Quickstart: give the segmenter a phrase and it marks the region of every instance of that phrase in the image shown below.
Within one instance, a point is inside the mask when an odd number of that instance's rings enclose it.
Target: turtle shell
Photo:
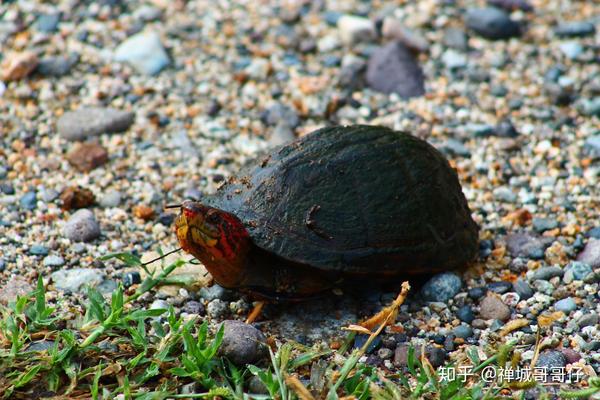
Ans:
[[[478,228],[473,220],[456,173],[442,154],[425,141],[405,133],[381,127],[357,125],[325,128],[316,131],[292,143],[276,149],[221,187],[208,203],[213,206],[235,214],[246,226],[256,246],[290,261],[330,271],[377,274],[421,273],[460,266],[473,259],[478,249]]]

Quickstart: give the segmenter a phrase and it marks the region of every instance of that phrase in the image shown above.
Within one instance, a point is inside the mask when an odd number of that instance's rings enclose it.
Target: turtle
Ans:
[[[184,200],[175,221],[175,231],[181,248],[202,262],[218,284],[223,287],[253,294],[263,299],[300,299],[334,289],[347,282],[388,281],[417,274],[429,274],[466,265],[478,254],[478,227],[473,218],[456,173],[442,153],[427,142],[408,133],[379,126],[353,125],[321,128],[290,143],[276,148],[245,166],[237,176],[228,180],[213,194],[199,201]]]

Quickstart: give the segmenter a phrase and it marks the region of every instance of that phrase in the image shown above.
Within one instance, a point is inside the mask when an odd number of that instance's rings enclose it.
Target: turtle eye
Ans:
[[[212,210],[206,214],[205,221],[210,224],[216,224],[219,222],[219,218],[218,213]]]

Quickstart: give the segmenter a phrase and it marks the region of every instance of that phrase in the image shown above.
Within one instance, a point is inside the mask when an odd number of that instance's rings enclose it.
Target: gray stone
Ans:
[[[549,280],[554,277],[562,277],[565,271],[561,267],[557,266],[547,266],[545,267],[541,267],[534,271],[532,278],[534,280]]]
[[[441,366],[444,362],[446,358],[446,351],[441,348],[433,346],[425,346],[425,357],[427,358],[434,368]],[[401,344],[395,349],[394,360],[394,365],[399,366],[406,366],[408,359],[409,344]],[[414,350],[414,354],[417,359],[421,359],[421,353],[422,349],[421,346],[415,346]]]
[[[567,297],[567,298],[559,300],[554,304],[554,308],[558,311],[561,311],[567,314],[577,309],[577,305],[575,301],[572,297]]]
[[[543,371],[546,371],[545,379],[540,377],[544,381],[548,381],[551,375],[553,370],[563,370],[567,364],[567,360],[565,356],[562,352],[554,350],[549,350],[542,352],[539,356],[535,366]]]
[[[300,120],[297,112],[294,108],[281,103],[274,103],[265,109],[264,113],[262,114],[261,118],[266,125],[272,126],[276,126],[280,124],[284,124],[292,128],[299,126]]]
[[[76,242],[88,242],[100,237],[100,227],[93,213],[87,209],[81,209],[72,214],[71,216],[64,226],[63,231],[64,235],[69,239]]]
[[[568,41],[560,44],[559,47],[560,49],[565,56],[570,59],[576,59],[583,53],[584,49],[582,45],[578,42],[574,41]]]
[[[30,247],[29,252],[30,254],[35,255],[44,256],[48,255],[49,251],[48,248],[42,245],[36,244],[35,244]]]
[[[570,283],[576,280],[583,280],[589,275],[593,272],[593,271],[590,265],[582,262],[577,261],[573,261],[568,264],[565,269],[565,273],[562,280],[566,283]]]
[[[597,325],[599,321],[599,317],[597,313],[592,311],[589,312],[580,316],[577,320],[577,322],[578,326],[582,328],[588,326],[593,326]]]
[[[266,344],[266,339],[262,332],[250,325],[236,320],[226,320],[222,324],[224,334],[222,343],[219,349],[219,354],[227,358],[235,364],[241,366],[255,363],[265,358],[268,354],[268,348]]]
[[[35,351],[38,352],[44,351],[48,351],[51,349],[55,346],[55,342],[51,340],[42,340],[40,341],[32,342],[27,346],[26,351],[31,352]]]
[[[394,351],[388,348],[380,348],[377,352],[378,357],[382,359],[383,360],[390,359],[394,355]]]
[[[215,284],[209,287],[202,287],[199,291],[199,296],[207,301],[211,301],[217,299],[228,301],[236,299],[235,292],[224,288],[217,284]]]
[[[164,68],[170,64],[170,60],[162,44],[158,33],[154,32],[149,32],[145,33],[139,33],[130,37],[120,44],[115,51],[114,57],[116,62],[126,62],[130,64],[139,72],[148,75],[156,75]]]
[[[42,188],[39,193],[39,197],[45,202],[49,203],[55,200],[59,197],[60,194],[55,190],[51,188]]]
[[[493,190],[494,197],[498,200],[504,202],[509,203],[513,203],[517,201],[517,196],[510,188],[506,187],[498,187]]]
[[[577,259],[579,261],[588,264],[592,268],[596,268],[600,267],[600,239],[590,238],[587,243],[583,251],[578,254]]]
[[[461,278],[457,274],[450,272],[447,272],[435,275],[422,287],[421,292],[424,299],[431,302],[446,302],[454,297],[460,290],[462,286]]]
[[[43,76],[50,77],[58,77],[63,76],[69,73],[72,68],[79,60],[78,55],[74,54],[67,56],[57,56],[45,57],[41,59],[37,67],[36,72]]]
[[[533,218],[532,223],[533,228],[536,232],[541,233],[548,230],[552,230],[558,227],[558,222],[556,219],[546,218]]]
[[[123,111],[112,108],[107,108],[89,107],[67,112],[61,116],[57,123],[57,129],[60,135],[67,140],[74,141],[84,140],[89,137],[96,136],[106,133],[112,133],[121,132],[127,130],[134,121],[134,113]]]
[[[397,42],[392,42],[384,46],[374,50],[368,62],[366,77],[366,81],[370,88],[376,91],[388,94],[395,93],[403,98],[407,98],[420,96],[425,93],[424,84],[424,75],[417,61],[412,53],[403,45]]]
[[[16,275],[18,276],[12,276],[4,285],[0,286],[0,304],[6,305],[13,302],[17,300],[17,296],[23,296],[28,294],[32,292],[34,288],[24,277]]]
[[[118,207],[120,204],[122,199],[122,195],[119,191],[114,189],[110,189],[100,197],[99,201],[99,205],[105,208],[109,208]]]
[[[249,379],[248,384],[248,389],[249,393],[254,394],[265,395],[269,395],[269,391],[265,384],[262,381],[258,376],[253,376]]]
[[[185,303],[182,308],[182,311],[188,313],[188,314],[203,315],[205,314],[205,308],[203,304],[197,301],[192,300]]]
[[[154,310],[159,309],[169,310],[169,304],[167,301],[160,299],[155,299],[151,304],[149,308],[150,310]]]
[[[49,255],[45,257],[43,261],[43,265],[49,267],[59,267],[65,264],[65,260],[61,257],[56,255]]]
[[[206,310],[208,316],[209,316],[213,319],[222,319],[226,314],[228,310],[228,303],[225,302],[219,299],[214,299],[208,303]]]
[[[26,194],[21,197],[19,201],[21,208],[25,209],[26,210],[34,210],[37,206],[37,196],[35,192],[27,192]]]
[[[468,148],[459,140],[450,138],[451,139],[447,139],[442,148],[443,151],[453,156],[470,157],[471,154]]]
[[[50,33],[55,32],[59,24],[61,17],[59,13],[54,13],[52,14],[43,14],[38,17],[34,24],[34,26],[38,31],[46,33]]]
[[[589,116],[600,116],[600,97],[596,97],[592,99],[581,99],[580,107],[582,114]],[[600,154],[600,135],[596,135],[591,137],[586,140],[586,146],[594,148]]]
[[[352,15],[343,15],[337,20],[337,25],[340,38],[345,44],[351,45],[360,42],[372,41],[376,36],[375,25],[370,19]]]
[[[467,305],[465,305],[461,307],[456,311],[456,315],[460,320],[469,324],[475,319],[475,317],[471,306]]]
[[[385,17],[382,24],[381,31],[382,36],[385,38],[399,41],[412,50],[416,52],[426,53],[429,49],[429,43],[425,37],[420,32],[411,29],[404,25],[401,20],[393,17]]]
[[[84,291],[86,286],[98,286],[104,279],[104,275],[101,269],[74,268],[76,269],[63,270],[55,271],[50,275],[56,289],[67,292],[79,292]]]
[[[472,336],[473,336],[473,330],[470,326],[463,324],[461,324],[452,330],[452,332],[455,336],[459,338],[466,339]]]
[[[520,278],[513,283],[513,290],[519,295],[520,299],[525,300],[530,298],[533,296],[534,292],[533,290],[527,282]]]
[[[467,27],[482,36],[486,38],[495,40],[506,39],[513,37],[519,36],[521,32],[520,27],[518,23],[510,19],[509,15],[505,11],[492,7],[485,8],[475,8],[467,10],[466,21]]]
[[[468,36],[463,30],[456,28],[451,27],[446,30],[444,34],[443,40],[445,45],[451,48],[458,49],[456,50],[464,51],[468,50]]]
[[[444,64],[450,70],[463,68],[467,66],[468,60],[466,54],[457,51],[452,49],[447,49],[443,54],[441,59]]]
[[[278,123],[271,134],[268,141],[270,146],[274,147],[286,144],[292,142],[295,138],[294,132],[287,123]]]
[[[511,310],[507,305],[503,303],[501,299],[494,295],[488,295],[481,301],[480,306],[480,314],[482,318],[487,320],[492,319],[496,319],[505,322],[510,318],[511,314]]]
[[[596,31],[595,27],[592,23],[583,21],[573,21],[571,22],[564,22],[559,24],[555,29],[555,34],[560,37],[581,37],[591,35],[593,35]]]
[[[516,232],[506,235],[506,242],[507,248],[511,255],[515,257],[519,257],[536,259],[540,259],[544,258],[544,250],[552,243],[553,239],[534,235],[527,233]]]
[[[491,6],[501,8],[510,12],[517,10],[528,11],[533,11],[534,9],[532,5],[530,4],[528,0],[488,0],[487,3]]]
[[[144,22],[149,22],[161,19],[162,14],[162,10],[157,7],[146,5],[144,5],[137,8],[133,13],[133,17]]]

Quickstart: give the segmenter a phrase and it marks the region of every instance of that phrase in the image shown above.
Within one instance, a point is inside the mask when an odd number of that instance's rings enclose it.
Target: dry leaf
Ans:
[[[300,381],[296,376],[291,375],[286,377],[285,381],[288,386],[293,390],[300,400],[316,400],[313,396],[308,390]]]
[[[519,318],[521,319],[517,319],[509,321],[500,332],[500,336],[503,337],[513,331],[528,325],[529,323],[528,319],[523,318]]]
[[[391,323],[395,322],[399,309],[401,305],[404,301],[408,293],[410,286],[407,282],[403,282],[401,291],[398,296],[391,305],[387,306],[374,316],[365,321],[360,323],[359,325],[371,331],[379,326],[383,325],[385,326]]]
[[[371,334],[373,333],[371,331],[363,327],[364,326],[356,325],[353,324],[346,327],[341,328],[344,330],[356,332],[360,334],[372,335]]]
[[[543,314],[539,316],[537,320],[540,327],[546,327],[550,326],[553,322],[559,319],[565,315],[562,311],[557,311],[550,314]]]

